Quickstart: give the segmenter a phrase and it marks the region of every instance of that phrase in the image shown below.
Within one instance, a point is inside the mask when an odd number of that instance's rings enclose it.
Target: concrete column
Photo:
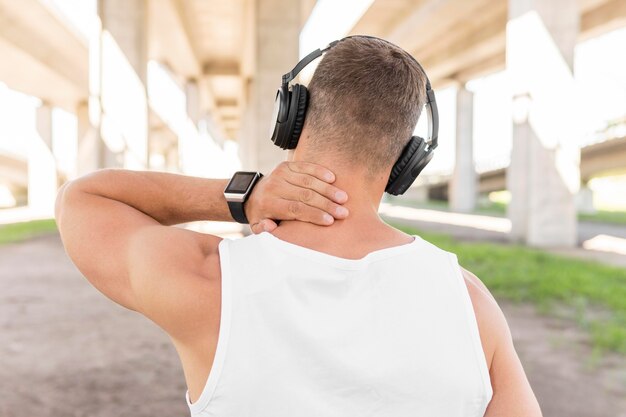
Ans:
[[[507,216],[511,222],[510,240],[517,243],[526,243],[528,232],[528,227],[529,215],[528,210],[529,188],[528,190],[529,148],[528,143],[530,143],[532,131],[529,124],[525,122],[516,125],[513,130],[512,141],[512,151],[510,164],[506,171],[506,186],[511,194],[511,199],[507,207]]]
[[[180,172],[179,163],[179,159],[178,148],[177,146],[173,146],[166,151],[165,156],[165,170],[169,172]]]
[[[98,0],[98,12],[102,26],[96,39],[90,46],[90,87],[92,99],[90,99],[90,112],[97,112],[101,114],[91,116],[106,146],[103,153],[102,162],[104,166],[121,166],[132,169],[145,169],[148,165],[148,109],[146,83],[148,38],[147,19],[147,2],[143,0]]]
[[[53,108],[49,105],[43,102],[36,110],[36,128],[38,135],[39,139],[45,144],[48,149],[52,152],[53,147],[52,142],[52,112]]]
[[[423,203],[427,203],[429,199],[428,192],[429,190],[427,185],[419,185],[417,186],[413,186],[408,189],[403,196],[404,199],[409,200],[416,202]]]
[[[39,215],[47,215],[52,216],[54,212],[54,206],[58,182],[56,167],[56,163],[52,149],[52,107],[44,103],[36,111],[35,119],[37,136],[33,138],[33,144],[29,146],[28,159],[28,205],[31,210]]]
[[[248,107],[244,112],[245,121],[243,126],[240,156],[244,169],[259,170],[267,174],[278,163],[286,159],[288,153],[273,145],[270,139],[270,125],[276,91],[280,85],[282,75],[292,69],[298,61],[300,22],[300,3],[289,0],[254,0],[255,14],[254,58],[253,63],[254,71],[253,76],[247,87],[249,95]]]
[[[76,172],[78,176],[81,176],[98,169],[102,167],[102,157],[104,145],[100,137],[99,132],[92,124],[89,117],[89,111],[87,102],[78,104],[76,111],[77,121],[77,151]]]
[[[473,93],[466,89],[463,84],[457,89],[456,106],[456,145],[455,164],[452,178],[450,182],[449,189],[450,208],[454,211],[469,213],[475,209],[477,197],[477,177],[474,164],[473,149]]]
[[[188,80],[185,85],[186,107],[187,114],[197,128],[201,117],[200,100],[198,84],[196,80]]]
[[[507,69],[513,86],[513,143],[510,167],[507,172],[507,187],[513,196],[507,213],[512,222],[511,240],[521,241],[533,246],[575,246],[577,239],[577,221],[575,199],[580,183],[580,152],[576,138],[579,134],[576,124],[579,102],[576,98],[573,77],[573,56],[580,25],[577,3],[566,0],[509,0],[509,17],[506,36]]]
[[[594,205],[593,196],[593,190],[589,186],[588,182],[584,182],[581,187],[576,197],[576,204],[578,213],[591,214],[595,214],[597,210]]]

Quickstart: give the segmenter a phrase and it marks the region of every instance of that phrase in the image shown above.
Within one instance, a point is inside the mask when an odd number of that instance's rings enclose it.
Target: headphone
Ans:
[[[388,41],[373,36],[363,35],[353,35],[331,42],[326,48],[313,51],[305,57],[288,73],[282,76],[282,83],[277,92],[272,119],[274,123],[271,138],[273,143],[283,149],[293,149],[297,146],[304,124],[308,104],[309,94],[305,86],[298,84],[293,84],[290,88],[289,84],[304,67],[343,40],[355,37],[362,37],[380,40],[396,47],[397,46]],[[393,195],[401,195],[410,187],[417,177],[434,156],[433,151],[438,146],[438,130],[439,124],[438,111],[434,93],[429,80],[419,62],[409,54],[411,58],[418,66],[426,77],[426,90],[427,100],[425,105],[428,116],[428,142],[417,136],[412,136],[393,167],[385,191]]]

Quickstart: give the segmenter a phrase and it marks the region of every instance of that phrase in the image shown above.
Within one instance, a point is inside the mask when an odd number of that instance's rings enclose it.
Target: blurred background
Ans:
[[[0,416],[112,416],[187,415],[182,371],[165,335],[144,319],[109,302],[86,283],[65,256],[52,218],[55,194],[61,183],[105,166],[166,171],[224,179],[240,168],[268,172],[287,155],[269,142],[270,119],[279,78],[308,53],[348,34],[370,34],[390,40],[414,55],[424,67],[436,91],[440,115],[439,145],[434,158],[404,197],[385,197],[380,214],[390,223],[458,254],[461,265],[477,274],[493,292],[506,315],[519,355],[546,416],[626,416],[626,0],[0,0]],[[243,232],[236,224],[195,224],[196,228],[232,236]],[[316,61],[300,75],[300,82],[307,83]],[[426,123],[421,120],[415,133],[426,137]]]

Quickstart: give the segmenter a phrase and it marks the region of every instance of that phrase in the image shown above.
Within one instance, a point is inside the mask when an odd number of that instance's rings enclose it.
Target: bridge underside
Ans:
[[[210,0],[99,0],[94,33],[85,36],[69,26],[51,2],[36,0],[0,0],[0,56],[10,65],[0,65],[0,80],[12,88],[43,100],[37,115],[38,147],[50,175],[40,175],[49,188],[57,183],[45,178],[57,175],[52,151],[50,112],[56,106],[78,115],[78,174],[106,166],[179,170],[192,160],[198,160],[200,168],[185,172],[194,175],[208,175],[209,162],[197,156],[206,154],[213,164],[220,165],[224,140],[237,139],[244,168],[268,171],[286,156],[267,139],[267,126],[279,77],[297,61],[299,33],[315,5],[315,0],[230,1]],[[471,157],[473,96],[465,86],[466,81],[506,68],[524,87],[515,95],[532,98],[528,111],[536,115],[541,107],[553,109],[569,104],[565,98],[553,102],[536,93],[540,80],[534,71],[522,71],[525,53],[546,44],[515,33],[515,27],[529,24],[518,19],[524,12],[537,12],[543,27],[526,27],[535,35],[547,36],[548,43],[558,46],[546,56],[553,62],[560,60],[570,66],[575,43],[626,25],[626,3],[622,0],[481,0],[375,0],[349,32],[376,35],[400,45],[421,61],[436,89],[453,84],[457,87],[457,164],[451,179],[430,180],[431,194],[446,197],[451,189],[453,203],[471,209],[476,194],[519,186],[518,191],[528,189],[543,201],[535,206],[548,206],[550,193],[540,188],[541,171],[549,172],[560,193],[567,193],[571,182],[587,181],[590,177],[625,168],[626,154],[624,138],[583,148],[579,165],[573,154],[559,153],[558,158],[542,147],[547,139],[528,120],[514,123],[514,149],[511,160],[517,168],[475,174]],[[155,61],[183,96],[174,112],[164,110],[151,90],[148,74],[149,61]],[[0,173],[14,188],[31,184],[29,165],[6,156],[0,159]],[[556,158],[572,170],[572,181],[556,171]],[[534,151],[535,166],[518,156]],[[556,67],[542,58],[541,66],[553,71]],[[566,82],[552,74],[555,83],[565,87]],[[525,135],[540,146],[529,147],[530,140],[520,140]],[[532,178],[531,184],[522,185],[524,178]],[[213,140],[202,135],[200,125]]]
[[[506,62],[506,27],[508,19],[508,0],[396,0],[392,1],[376,0],[351,31],[352,34],[369,34],[385,38],[397,44],[414,55],[427,70],[432,83],[438,89],[454,83],[462,82],[504,69]],[[584,40],[626,25],[626,2],[619,0],[579,0],[580,26],[579,40]]]
[[[580,164],[581,178],[582,184],[587,183],[591,178],[607,175],[624,173],[626,170],[626,137],[622,137],[587,146],[581,149],[581,160]],[[507,190],[506,177],[507,169],[504,167],[484,172],[478,174],[478,193],[485,194],[492,192]],[[450,176],[442,176],[437,181],[421,185],[428,189],[428,193],[431,198],[437,199],[448,200],[449,196]]]

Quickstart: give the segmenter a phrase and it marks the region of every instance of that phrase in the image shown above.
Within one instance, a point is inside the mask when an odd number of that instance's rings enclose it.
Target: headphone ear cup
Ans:
[[[413,136],[407,144],[403,150],[400,156],[392,168],[389,180],[389,183],[393,183],[398,178],[409,162],[423,141],[423,139],[419,137]]]
[[[394,195],[399,195],[404,193],[416,179],[419,174],[432,158],[434,154],[426,150],[427,142],[419,136],[413,136],[403,150],[399,158],[392,168],[389,180],[385,190],[387,192]]]
[[[287,132],[290,105],[292,93],[285,84],[279,88],[276,96],[272,118],[272,123],[270,135],[272,141],[275,145],[285,149],[287,145],[286,130]]]
[[[304,124],[308,103],[309,94],[307,88],[304,86],[296,83],[293,87],[289,113],[289,118],[288,122],[289,130],[285,133],[288,135],[286,147],[288,149],[293,149],[297,146]]]

